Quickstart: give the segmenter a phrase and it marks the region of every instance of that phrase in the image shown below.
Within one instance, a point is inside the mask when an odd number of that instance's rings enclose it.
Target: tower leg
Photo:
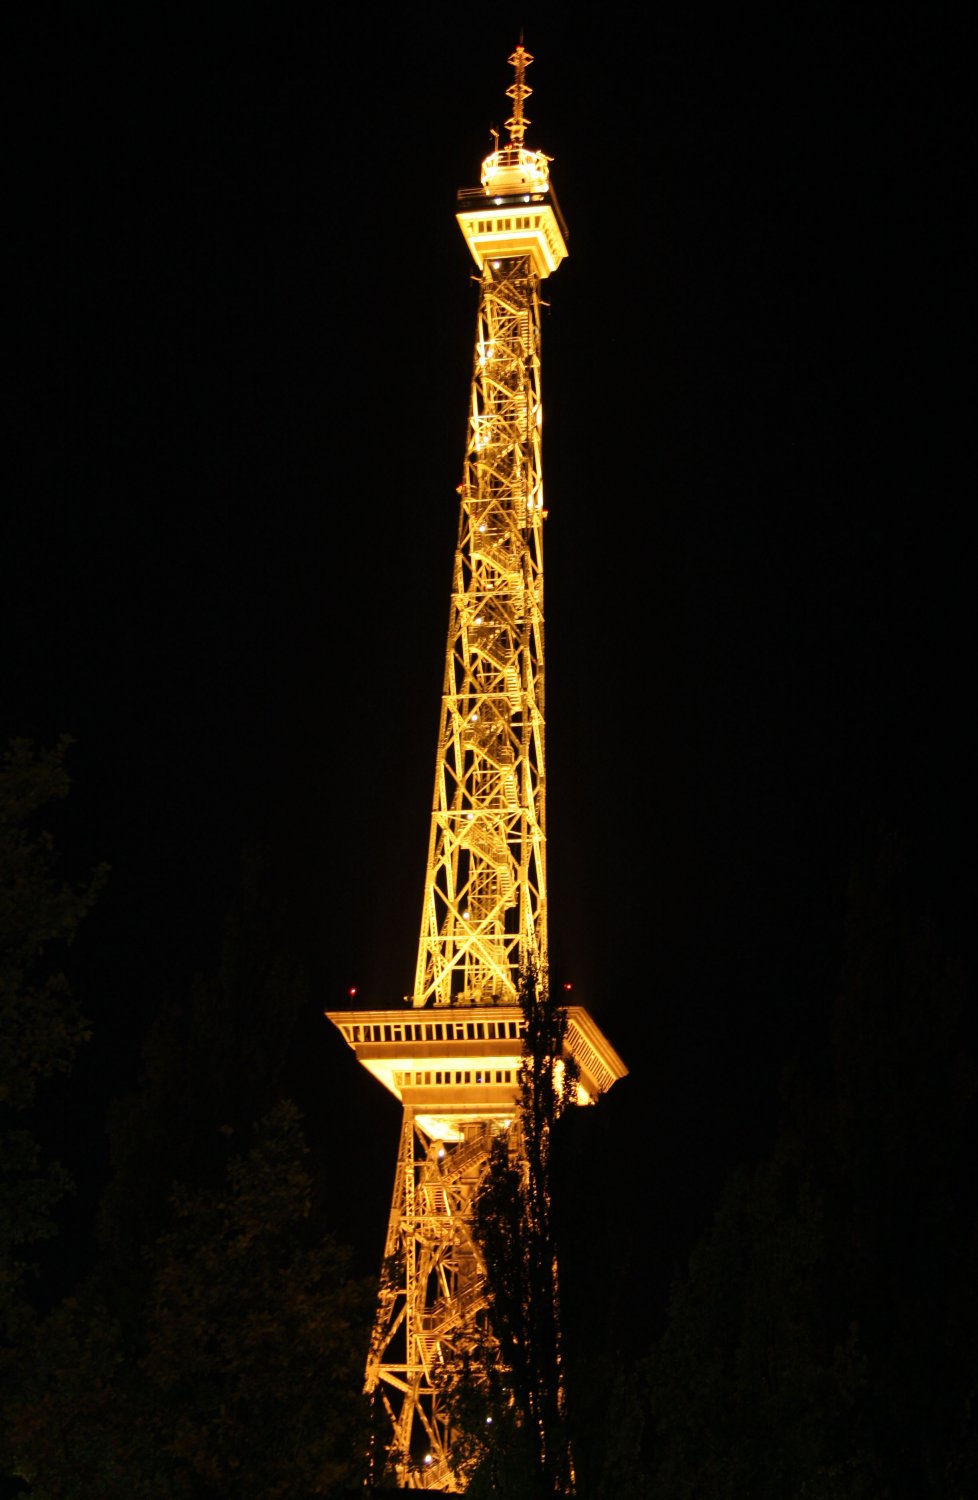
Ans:
[[[471,1120],[461,1127],[458,1140],[447,1142],[430,1137],[407,1108],[403,1119],[380,1290],[365,1385],[373,1396],[387,1468],[404,1488],[464,1493],[469,1477],[452,1464],[453,1430],[447,1388],[463,1362],[478,1384],[488,1349],[484,1264],[472,1232],[474,1201],[487,1169],[495,1125],[489,1120]]]

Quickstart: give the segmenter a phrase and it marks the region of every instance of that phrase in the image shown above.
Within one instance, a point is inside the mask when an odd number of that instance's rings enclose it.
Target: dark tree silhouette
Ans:
[[[568,1013],[551,999],[546,970],[530,967],[521,974],[519,996],[525,1022],[518,1114],[508,1134],[495,1141],[486,1178],[475,1204],[475,1233],[485,1258],[493,1342],[486,1355],[490,1373],[489,1398],[478,1434],[486,1452],[470,1493],[542,1496],[575,1494],[566,1401],[560,1321],[556,1237],[552,1201],[552,1153],[555,1127],[574,1097],[576,1070],[564,1050]]]
[[[283,1095],[292,1096],[284,1062],[300,1015],[308,1003],[308,984],[284,911],[283,871],[261,851],[249,850],[242,858],[239,888],[228,912],[213,967],[194,976],[185,992],[163,995],[144,1042],[139,1076],[123,1096],[110,1102],[107,1119],[111,1175],[100,1202],[98,1232],[100,1261],[117,1292],[123,1283],[134,1282],[134,1296],[141,1296],[145,1276],[142,1251],[160,1233],[168,1214],[173,1182],[203,1185],[214,1181],[226,1168],[229,1143],[247,1139],[256,1121]]]
[[[251,1500],[276,1500],[344,1494],[359,1480],[366,1443],[361,1387],[374,1286],[350,1277],[348,1252],[310,1223],[312,1183],[305,1165],[306,1150],[296,1108],[283,1102],[258,1124],[252,1149],[231,1161],[217,1190],[175,1191],[173,1224],[149,1251],[150,1284],[141,1326],[123,1328],[98,1294],[88,1290],[56,1310],[41,1328],[10,1416],[11,1444],[21,1474],[38,1500],[153,1496],[155,1500],[192,1500],[225,1496]]]
[[[851,881],[845,962],[835,1015],[832,1076],[826,1084],[799,1069],[785,1081],[785,1114],[772,1157],[732,1177],[709,1232],[696,1248],[670,1299],[666,1329],[648,1363],[649,1401],[644,1462],[650,1492],[668,1500],[729,1500],[747,1494],[760,1500],[802,1495],[835,1500],[961,1500],[978,1492],[976,1276],[976,1078],[965,980],[918,907],[899,842],[888,835]]]
[[[20,1345],[27,1336],[31,1314],[31,1248],[57,1234],[56,1206],[72,1185],[63,1165],[45,1156],[36,1126],[38,1099],[55,1078],[70,1071],[78,1048],[90,1036],[65,974],[65,954],[107,874],[103,865],[77,879],[65,873],[64,860],[49,826],[56,804],[67,795],[70,783],[65,761],[70,740],[65,736],[52,749],[38,749],[25,739],[11,742],[0,760],[0,1407],[20,1385]]]

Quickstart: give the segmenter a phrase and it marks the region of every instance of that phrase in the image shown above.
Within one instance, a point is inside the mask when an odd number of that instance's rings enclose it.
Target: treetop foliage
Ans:
[[[65,878],[53,836],[40,817],[68,794],[70,779],[64,762],[71,740],[64,736],[52,749],[38,749],[28,740],[11,741],[0,760],[0,1104],[19,1112],[33,1105],[39,1081],[70,1069],[79,1045],[89,1037],[88,1027],[73,999],[62,965],[65,951],[107,877],[107,867],[102,865],[77,884]]]
[[[509,1132],[494,1143],[489,1167],[475,1204],[475,1235],[484,1256],[492,1335],[483,1357],[489,1373],[488,1401],[482,1404],[481,1426],[473,1433],[485,1456],[473,1482],[473,1492],[535,1496],[571,1495],[575,1492],[566,1407],[557,1267],[557,1248],[552,1207],[552,1156],[554,1128],[575,1097],[576,1069],[565,1049],[568,1013],[551,997],[546,969],[530,966],[521,973],[519,997],[525,1025],[518,1114]],[[460,1412],[463,1427],[480,1408],[461,1381],[469,1409]]]
[[[0,757],[0,1321],[10,1332],[11,1322],[24,1313],[20,1303],[28,1264],[23,1258],[31,1246],[56,1234],[54,1210],[71,1185],[64,1167],[45,1158],[31,1116],[42,1083],[71,1069],[78,1047],[89,1038],[89,1028],[73,996],[63,967],[65,952],[106,877],[106,867],[100,866],[77,883],[64,875],[60,853],[47,823],[57,802],[67,795],[70,783],[64,760],[71,741],[65,736],[51,749],[37,749],[29,740],[12,740]]]
[[[307,1150],[297,1108],[284,1100],[257,1124],[250,1149],[232,1159],[217,1190],[175,1189],[173,1222],[147,1251],[149,1290],[136,1319],[122,1320],[93,1285],[63,1305],[39,1328],[21,1393],[10,1409],[10,1448],[36,1497],[152,1497],[156,1500],[280,1500],[345,1493],[360,1477],[366,1448],[365,1409],[359,1396],[376,1287],[350,1277],[348,1252],[330,1236],[318,1237],[309,1224],[312,1183],[306,1166]]]

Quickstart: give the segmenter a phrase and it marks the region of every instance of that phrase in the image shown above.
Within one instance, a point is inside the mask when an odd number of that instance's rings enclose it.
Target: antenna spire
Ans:
[[[510,138],[510,146],[522,149],[526,128],[531,122],[524,114],[524,104],[533,91],[525,82],[525,73],[527,68],[535,59],[523,48],[522,39],[513,54],[508,59],[509,64],[514,67],[515,73],[514,81],[505,93],[513,100],[513,112],[505,122]]]
[[[486,194],[491,195],[530,191],[543,192],[548,191],[549,159],[543,152],[526,150],[524,142],[529,121],[524,111],[525,104],[532,92],[526,82],[526,70],[535,59],[524,47],[522,39],[508,60],[514,71],[514,80],[505,92],[512,103],[511,113],[505,123],[509,142],[500,148],[497,132],[493,130],[494,150],[482,163],[482,184]]]

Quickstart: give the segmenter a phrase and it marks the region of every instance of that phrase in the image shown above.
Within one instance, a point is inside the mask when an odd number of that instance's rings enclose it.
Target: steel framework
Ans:
[[[480,187],[459,192],[457,219],[481,274],[470,405],[452,589],[429,845],[414,992],[400,1011],[328,1013],[360,1060],[403,1102],[404,1112],[379,1299],[365,1382],[384,1415],[386,1459],[403,1487],[462,1494],[469,1478],[454,1452],[451,1415],[445,1400],[445,1377],[464,1357],[478,1376],[492,1350],[482,1257],[472,1232],[472,1211],[495,1136],[508,1132],[510,1152],[520,1155],[517,1115],[523,1023],[519,1002],[520,975],[531,968],[545,976],[547,952],[544,713],[543,488],[541,441],[540,283],[566,256],[566,230],[549,181],[549,158],[525,147],[526,68],[533,60],[521,45],[511,57],[509,141],[483,161]],[[590,1103],[627,1070],[583,1008],[572,1008],[566,1044],[579,1066],[578,1100]]]
[[[543,662],[543,493],[540,454],[541,397],[540,386],[539,279],[527,254],[483,264],[469,425],[455,560],[423,915],[413,1004],[513,1002],[521,962],[541,963],[546,948],[545,791]]]

